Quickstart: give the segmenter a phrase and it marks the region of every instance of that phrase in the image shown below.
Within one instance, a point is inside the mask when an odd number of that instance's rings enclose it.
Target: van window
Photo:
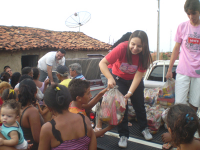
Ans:
[[[151,74],[149,76],[148,80],[159,81],[161,81],[162,83],[163,78],[163,66],[161,65],[159,66],[155,66],[151,72]],[[174,66],[172,69],[173,76],[174,80],[176,76],[176,67],[178,66]],[[165,75],[164,76],[166,76],[167,71],[169,66],[167,65],[166,64],[164,73]],[[165,82],[166,82],[166,78],[165,77]]]

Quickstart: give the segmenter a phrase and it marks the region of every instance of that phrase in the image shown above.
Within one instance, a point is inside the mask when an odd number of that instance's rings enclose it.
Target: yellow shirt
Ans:
[[[63,85],[67,87],[67,89],[70,82],[72,79],[67,79],[63,80],[60,84],[61,85]]]

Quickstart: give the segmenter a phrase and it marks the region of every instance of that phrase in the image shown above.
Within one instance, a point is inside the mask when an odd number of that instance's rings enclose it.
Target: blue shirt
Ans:
[[[24,137],[23,132],[18,122],[16,120],[16,122],[18,126],[19,127],[13,127],[15,126],[7,127],[3,125],[5,124],[2,124],[1,128],[1,132],[4,137],[8,140],[12,139],[11,138],[9,135],[10,132],[12,131],[16,131],[20,134],[18,134],[19,136],[19,140],[18,145],[23,143],[24,141]]]

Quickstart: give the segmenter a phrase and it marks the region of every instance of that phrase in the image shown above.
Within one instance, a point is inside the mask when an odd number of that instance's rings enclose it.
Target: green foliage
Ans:
[[[168,56],[164,53],[163,54],[163,60],[168,60]]]

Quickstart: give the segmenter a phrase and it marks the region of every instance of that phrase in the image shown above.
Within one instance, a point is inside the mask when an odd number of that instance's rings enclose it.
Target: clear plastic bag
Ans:
[[[144,91],[144,102],[147,104],[151,105],[151,106],[155,104],[153,103],[155,103],[159,93],[159,88],[145,88]]]
[[[168,98],[173,98],[174,97],[175,89],[175,81],[172,77],[171,79],[168,79],[162,88],[162,93],[161,91],[162,95],[160,93],[159,97]]]
[[[158,105],[154,107],[149,107],[147,110],[147,122],[150,130],[152,134],[153,134],[157,133],[159,129],[162,124],[162,120],[161,116],[162,118],[162,112],[165,110],[159,105]]]
[[[99,112],[99,119],[110,124],[111,125],[117,125],[121,120],[123,118],[126,107],[124,97],[121,93],[117,88],[119,87],[117,86],[116,86],[112,89],[111,89],[104,94],[103,97],[103,98]]]

